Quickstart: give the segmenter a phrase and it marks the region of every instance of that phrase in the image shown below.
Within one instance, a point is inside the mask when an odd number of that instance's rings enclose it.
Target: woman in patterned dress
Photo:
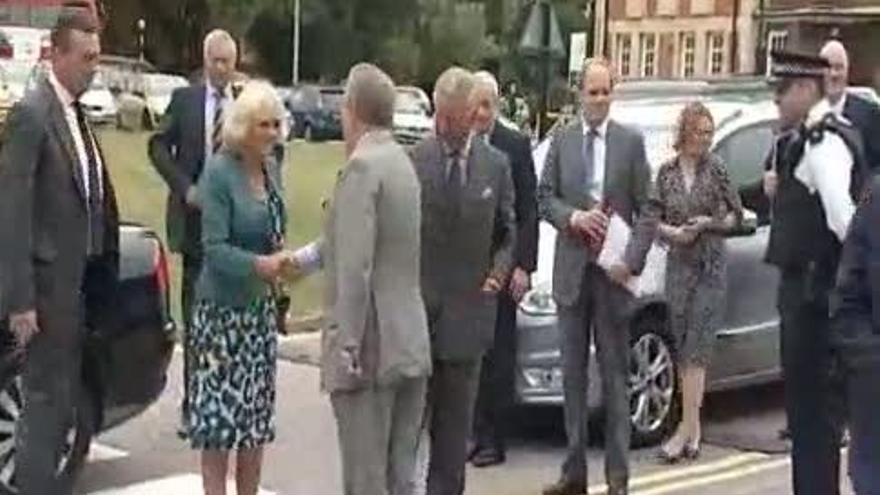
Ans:
[[[273,288],[289,265],[290,253],[282,250],[285,215],[277,170],[270,151],[278,139],[283,108],[270,84],[263,82],[250,82],[227,111],[222,131],[223,147],[207,164],[199,184],[205,262],[198,282],[192,329],[187,336],[192,355],[185,423],[186,433],[192,447],[201,451],[203,483],[206,495],[225,495],[229,453],[235,451],[237,494],[256,495],[259,485],[264,445],[275,439],[274,417],[277,328]]]
[[[700,415],[704,392],[706,369],[711,359],[716,332],[720,327],[725,306],[726,272],[725,235],[740,226],[742,218],[742,206],[738,193],[732,185],[724,163],[709,151],[714,133],[714,123],[710,112],[701,103],[691,103],[683,110],[679,120],[675,144],[676,156],[662,166],[658,174],[650,207],[651,213],[660,219],[658,232],[661,239],[669,244],[666,280],[666,297],[669,302],[671,330],[676,339],[680,389],[682,394],[682,420],[676,432],[660,451],[661,460],[668,463],[698,456],[701,438]]]

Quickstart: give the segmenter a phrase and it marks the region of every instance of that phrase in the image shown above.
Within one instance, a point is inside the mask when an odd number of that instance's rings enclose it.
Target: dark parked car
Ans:
[[[159,239],[153,232],[141,226],[126,225],[120,228],[120,283],[112,306],[113,314],[102,315],[100,328],[90,328],[82,368],[82,391],[76,402],[73,421],[58,469],[58,476],[66,483],[73,483],[86,458],[91,440],[97,434],[133,418],[153,403],[165,389],[167,369],[171,359],[175,336],[175,326],[169,314],[168,268],[165,252]],[[3,331],[0,346],[3,356],[0,360],[0,495],[15,494],[15,431],[22,409],[21,363],[11,351],[10,333]]]
[[[342,87],[322,87],[309,85],[293,88],[286,102],[287,107],[293,118],[293,136],[311,141],[326,140],[338,140],[342,138],[341,107],[344,91]]]
[[[746,207],[757,211],[747,213],[746,226],[727,239],[728,259],[728,294],[722,328],[718,329],[715,357],[708,371],[707,388],[709,392],[764,383],[780,379],[778,317],[775,306],[778,275],[776,270],[762,262],[769,234],[768,216],[749,196],[763,175],[763,161],[771,146],[777,112],[771,103],[744,104],[738,100],[711,99],[705,101],[715,117],[718,128],[713,150],[725,160],[732,180],[740,189]],[[633,444],[640,445],[656,443],[676,425],[679,398],[676,380],[675,350],[668,326],[668,310],[662,292],[640,296],[632,310],[630,365],[630,400]],[[518,402],[524,405],[559,405],[563,403],[561,357],[555,305],[551,293],[555,232],[548,224],[542,222],[538,269],[533,278],[534,289],[523,299],[518,316],[518,367],[516,379]],[[677,117],[683,106],[690,98],[616,102],[611,116],[641,129],[645,135],[647,154],[654,172],[671,153],[672,138]],[[594,418],[602,418],[601,381],[594,354],[590,360],[590,405]],[[546,141],[535,150],[536,167],[542,167],[547,147]]]

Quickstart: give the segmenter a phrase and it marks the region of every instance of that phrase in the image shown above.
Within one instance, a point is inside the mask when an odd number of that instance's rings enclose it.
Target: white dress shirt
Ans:
[[[847,95],[845,91],[841,97],[836,104],[832,104],[829,99],[829,104],[832,112],[834,113],[836,117],[840,118],[844,117],[844,112],[847,100]]]
[[[606,161],[606,156],[607,144],[606,142],[609,123],[609,118],[607,117],[595,130],[597,134],[594,139],[593,146],[593,173],[591,183],[589,187],[591,196],[597,201],[602,201],[604,194],[604,179],[607,166]],[[582,119],[582,130],[585,141],[588,137],[590,127],[586,119]]]
[[[86,151],[85,143],[85,139],[90,139],[95,153],[95,158],[97,165],[98,189],[103,195],[102,173],[103,165],[96,141],[93,135],[83,136],[79,126],[75,107],[76,99],[60,82],[57,78],[54,72],[50,70],[48,79],[56,94],[62,107],[67,125],[73,139],[81,173],[86,199],[89,199],[90,184],[88,155]]]
[[[825,132],[821,141],[817,143],[807,141],[802,159],[795,169],[794,175],[814,194],[818,191],[829,229],[833,231],[839,240],[843,241],[856,208],[850,193],[851,179],[854,162],[851,152],[841,137],[833,132]],[[808,128],[817,123],[832,110],[827,100],[823,100],[811,110],[806,124]]]
[[[206,160],[213,155],[213,141],[214,121],[216,106],[216,95],[219,90],[213,87],[210,83],[206,83],[205,111],[205,156]],[[231,85],[227,85],[222,91],[224,96],[222,101],[224,118],[232,100],[231,89]]]

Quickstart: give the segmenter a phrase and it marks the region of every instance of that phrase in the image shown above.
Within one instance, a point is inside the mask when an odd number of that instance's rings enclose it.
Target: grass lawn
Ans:
[[[284,168],[284,181],[289,220],[288,229],[288,246],[295,247],[307,243],[320,233],[323,216],[321,206],[322,199],[331,196],[337,171],[344,163],[343,147],[341,143],[328,143],[314,144],[297,141],[288,146],[287,159]],[[135,222],[151,227],[165,239],[165,206],[167,189],[163,181],[150,164],[147,154],[148,133],[132,133],[108,129],[101,132],[100,139],[115,186],[122,217],[126,221]],[[320,309],[323,285],[320,274],[297,284],[292,290],[294,313],[301,316],[311,314]],[[173,305],[175,318],[180,319],[179,305],[180,259],[177,255],[170,258],[173,284]]]

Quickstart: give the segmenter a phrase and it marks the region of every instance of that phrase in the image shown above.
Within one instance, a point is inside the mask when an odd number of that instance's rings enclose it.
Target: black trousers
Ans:
[[[828,300],[829,287],[833,282],[833,276],[818,277],[808,270],[783,270],[778,299],[778,307],[781,318],[782,365],[785,384],[785,408],[792,441],[792,481],[795,495],[837,495],[839,491],[839,476],[841,425],[841,403],[832,380],[832,354]]]
[[[182,337],[183,341],[184,359],[183,373],[184,393],[181,411],[185,416],[187,412],[189,391],[189,372],[192,358],[187,343],[187,338],[190,326],[192,322],[192,315],[196,300],[196,292],[195,288],[202,269],[203,259],[201,255],[195,255],[183,254],[183,267],[181,290],[181,310],[184,324]]]
[[[850,370],[846,375],[846,386],[848,413],[851,441],[849,453],[849,473],[856,495],[880,495],[880,358],[876,358],[869,362]]]
[[[510,416],[514,401],[516,356],[517,348],[516,321],[517,304],[506,291],[499,296],[497,317],[494,338],[494,345],[484,357],[481,372],[478,396],[475,408],[473,440],[477,449],[496,449],[503,453],[506,448],[506,437],[509,432]]]

